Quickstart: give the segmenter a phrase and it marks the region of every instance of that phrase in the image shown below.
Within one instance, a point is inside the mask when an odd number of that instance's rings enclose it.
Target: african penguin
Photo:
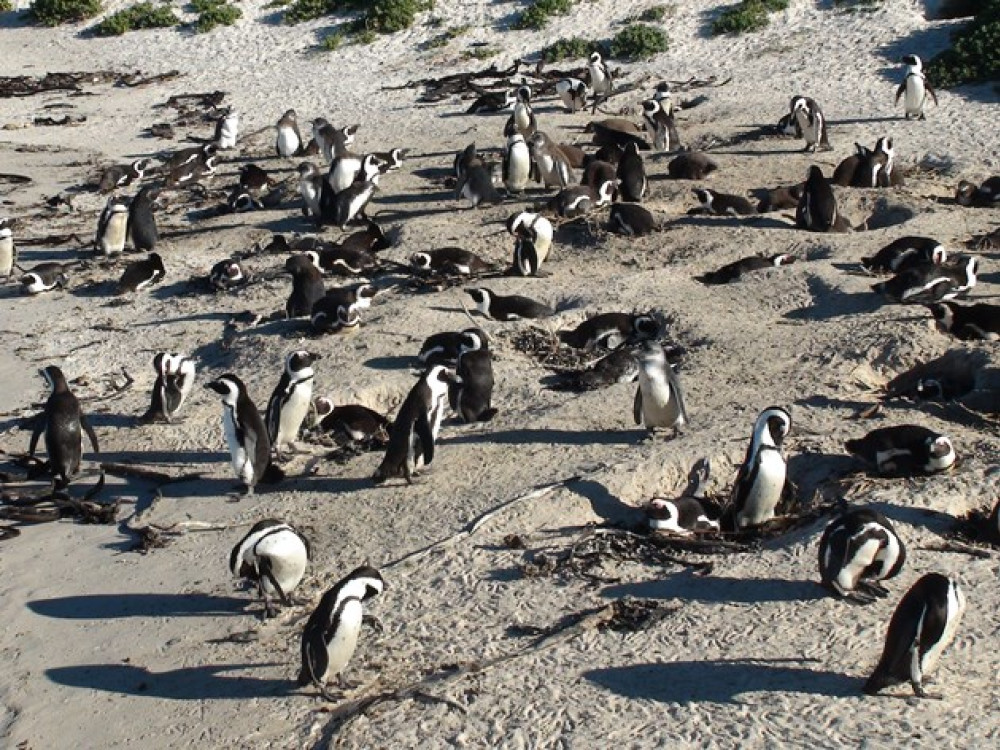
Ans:
[[[633,405],[633,415],[636,425],[642,424],[649,432],[659,429],[673,429],[676,435],[688,421],[682,390],[677,376],[667,359],[666,353],[659,342],[647,340],[642,345],[637,354],[639,366],[639,382]]]
[[[746,455],[737,475],[730,497],[734,526],[737,531],[762,525],[773,519],[786,485],[786,463],[781,451],[783,442],[791,427],[791,418],[787,411],[779,407],[769,407],[761,412],[756,419]]]
[[[310,317],[311,327],[318,333],[337,333],[355,329],[361,324],[360,311],[370,307],[371,302],[378,292],[372,284],[363,283],[352,287],[338,287],[328,290],[325,295],[314,303]]]
[[[590,87],[594,94],[593,111],[596,112],[596,108],[600,102],[607,98],[613,91],[613,81],[612,74],[599,52],[595,51],[590,56],[587,68]]]
[[[663,152],[675,150],[680,146],[679,137],[674,119],[669,109],[669,99],[665,107],[664,100],[651,99],[642,102],[644,123],[656,150]]]
[[[577,78],[562,78],[556,84],[555,89],[561,100],[564,106],[569,112],[574,113],[579,109],[584,108],[586,104],[587,92],[587,86],[585,82]]]
[[[456,199],[465,199],[469,201],[472,208],[476,208],[483,203],[490,203],[497,204],[502,202],[502,197],[493,185],[491,173],[483,163],[479,161],[468,165],[459,177],[456,186]]]
[[[528,140],[530,153],[532,161],[535,166],[535,175],[537,181],[547,187],[565,188],[572,180],[572,172],[566,155],[548,135],[540,130],[530,136]]]
[[[276,152],[279,157],[291,157],[300,153],[305,145],[300,134],[297,122],[295,109],[288,109],[279,120],[276,126]]]
[[[293,444],[297,439],[303,422],[311,407],[314,373],[312,365],[320,356],[302,349],[287,354],[282,375],[268,402],[265,418],[269,439],[275,452],[280,455],[286,445]]]
[[[973,340],[986,340],[995,341],[1000,340],[1000,306],[984,303],[964,305],[949,301],[927,305],[941,333],[949,333],[964,341]]]
[[[365,179],[353,183],[340,192],[334,193],[328,179],[322,183],[320,199],[320,221],[324,224],[331,224],[339,227],[342,231],[346,230],[348,224],[357,219],[368,220],[365,211],[367,206],[374,194],[379,188],[369,172],[365,172]],[[374,174],[378,172],[377,166],[373,163],[365,165],[364,170],[374,169]]]
[[[297,170],[299,177],[299,191],[303,201],[303,213],[308,216],[320,217],[320,199],[324,177],[317,166],[309,162],[303,162],[298,165]]]
[[[285,266],[286,271],[292,275],[292,290],[286,304],[285,310],[287,318],[307,317],[311,315],[314,304],[325,295],[321,269],[305,254],[293,255],[286,259]]]
[[[538,264],[544,263],[550,252],[554,230],[551,221],[540,214],[527,211],[521,211],[508,217],[506,224],[508,232],[518,238],[530,240],[532,248]]]
[[[819,544],[819,563],[822,584],[838,596],[859,604],[869,604],[889,594],[880,582],[895,577],[901,571],[906,559],[905,547],[890,521],[880,513],[870,508],[859,508],[844,512],[832,521],[825,529]]]
[[[123,253],[126,242],[129,210],[128,202],[121,198],[113,195],[108,200],[101,214],[95,238],[94,250],[105,256],[117,255]]]
[[[694,278],[707,285],[716,285],[732,283],[741,280],[745,274],[758,270],[790,265],[796,261],[796,256],[787,254],[778,254],[771,257],[755,256],[741,259],[723,266],[715,271],[708,272]]]
[[[318,688],[324,696],[329,698],[325,684],[337,677],[340,685],[346,685],[342,675],[356,649],[362,625],[365,621],[363,603],[382,593],[385,587],[384,580],[378,571],[368,566],[363,566],[354,570],[324,594],[318,605],[309,618],[303,631],[301,645],[302,666],[296,682],[301,686],[313,685]]]
[[[611,207],[607,227],[610,232],[631,236],[644,236],[657,230],[659,225],[652,213],[643,206],[633,203],[614,203]]]
[[[120,295],[138,291],[158,283],[165,277],[165,268],[161,257],[158,253],[150,252],[146,258],[130,262],[125,268],[119,280],[116,293]]]
[[[533,319],[549,317],[554,315],[554,310],[548,306],[523,296],[513,295],[508,296],[498,295],[486,288],[473,288],[464,290],[472,297],[479,312],[489,318],[500,321],[513,321],[523,319]]]
[[[374,153],[361,156],[354,154],[346,154],[334,159],[326,179],[334,194],[338,194],[352,185],[361,176],[361,181],[370,181],[377,184],[381,173],[380,168],[383,163]]]
[[[733,216],[756,215],[757,211],[750,201],[742,196],[718,192],[710,189],[698,188],[693,191],[700,204],[699,211],[713,215],[726,216]]]
[[[846,451],[874,467],[881,474],[907,476],[917,473],[935,473],[947,470],[954,464],[957,456],[950,438],[918,425],[899,425],[872,430],[862,438],[849,440],[845,444]]]
[[[449,401],[454,412],[466,423],[491,421],[498,412],[491,404],[494,381],[491,352],[486,348],[468,349],[460,346],[460,352],[457,363],[456,378],[449,388]]]
[[[329,399],[321,397],[314,401],[314,407],[317,418],[317,428],[346,442],[384,448],[388,442],[389,431],[391,424],[388,419],[378,412],[359,404],[347,404],[335,407]]]
[[[884,688],[907,682],[911,684],[915,695],[922,698],[936,697],[927,693],[923,687],[924,678],[933,672],[942,653],[954,639],[966,606],[965,597],[957,581],[939,573],[928,573],[921,577],[900,600],[889,623],[882,655],[874,671],[863,687],[865,694],[874,695]]]
[[[83,448],[83,431],[87,434],[94,453],[99,453],[97,437],[82,411],[78,400],[69,388],[65,376],[59,367],[50,365],[40,371],[51,390],[42,413],[37,416],[30,441],[28,455],[33,456],[40,436],[44,434],[49,470],[53,476],[56,489],[64,489],[79,471]]]
[[[422,365],[429,366],[440,364],[455,368],[461,350],[469,351],[488,348],[488,342],[485,332],[478,328],[471,328],[456,332],[442,332],[433,334],[424,341],[417,356],[418,360]]]
[[[246,284],[250,281],[250,274],[243,267],[239,260],[235,258],[231,258],[220,261],[213,265],[209,275],[209,283],[214,290],[221,291],[235,289]]]
[[[196,368],[194,360],[182,354],[173,354],[159,351],[153,358],[153,368],[156,373],[156,378],[153,386],[150,407],[140,419],[141,423],[159,421],[171,422],[180,410],[191,391],[195,380]]]
[[[9,279],[17,262],[17,248],[14,242],[12,228],[11,226],[12,222],[8,219],[0,218],[0,276]]]
[[[124,166],[116,165],[105,169],[98,183],[98,191],[102,193],[109,193],[120,187],[124,187],[140,180],[145,176],[146,171],[151,169],[152,161],[146,158],[139,158]]]
[[[224,116],[217,120],[214,137],[215,144],[219,149],[224,150],[235,148],[238,135],[239,118],[237,113],[230,109]]]
[[[483,114],[496,113],[513,107],[517,100],[515,91],[509,90],[495,92],[486,92],[480,95],[465,111],[466,114]]]
[[[648,188],[648,182],[642,158],[635,143],[630,143],[625,145],[625,149],[617,168],[617,176],[620,199],[626,202],[638,203],[642,201]]]
[[[884,296],[891,301],[903,304],[927,304],[954,299],[967,294],[977,283],[978,258],[968,257],[961,261],[940,264],[928,262],[913,265],[898,273],[891,279],[871,285],[873,291]]]
[[[898,273],[914,266],[927,263],[942,264],[947,260],[947,253],[943,245],[935,239],[924,237],[907,236],[895,240],[882,248],[873,256],[863,257],[860,264],[870,273]]]
[[[838,231],[838,227],[842,222],[838,212],[836,200],[833,190],[819,166],[814,165],[809,168],[808,177],[799,200],[796,212],[796,225],[800,228],[818,232]]]
[[[34,295],[64,287],[68,282],[65,265],[58,262],[42,262],[27,270],[20,280],[25,292],[29,294]]]
[[[987,179],[978,186],[971,182],[964,180],[960,181],[956,190],[955,199],[957,204],[967,207],[988,208],[1000,205],[1000,176],[994,176]]]
[[[660,333],[660,325],[654,316],[612,312],[590,317],[578,325],[575,329],[559,331],[557,335],[561,342],[574,348],[589,349],[600,347],[607,349],[615,349],[625,343],[635,343],[654,338]]]
[[[505,137],[518,133],[527,138],[531,136],[537,129],[537,122],[530,103],[532,95],[530,87],[523,85],[517,88],[515,94],[516,99],[511,116],[505,129]]]
[[[521,194],[528,185],[531,171],[531,157],[529,149],[522,134],[516,133],[508,138],[503,160],[503,183],[509,194]]]
[[[564,188],[548,202],[549,209],[562,218],[574,218],[585,215],[591,211],[611,203],[615,186],[614,182],[607,180],[596,190],[584,185],[571,186]]]
[[[141,189],[129,204],[127,231],[132,243],[133,248],[137,251],[154,251],[158,240],[158,232],[153,211],[154,203],[159,193],[158,189],[148,186]]]
[[[828,139],[827,122],[820,107],[816,101],[808,97],[796,96],[791,99],[790,108],[790,120],[795,122],[806,144],[803,151],[814,152],[818,149],[825,150],[831,149]]]
[[[698,151],[684,152],[673,158],[668,164],[668,174],[672,179],[703,180],[710,174],[718,169],[718,165],[702,152]]]
[[[305,252],[322,271],[339,276],[357,276],[364,273],[376,271],[381,263],[374,255],[363,250],[346,247],[339,245],[328,245],[324,244],[317,250],[310,250]]]
[[[710,473],[710,460],[704,457],[694,465],[689,475],[689,484],[682,496],[671,499],[656,497],[649,500],[644,509],[647,519],[647,524],[651,531],[663,531],[682,536],[710,532],[716,532],[720,530],[719,520],[709,513],[704,501],[707,481]]]
[[[928,96],[938,105],[936,93],[926,80],[921,59],[918,55],[909,54],[902,57],[901,61],[905,66],[904,77],[896,92],[895,105],[898,106],[900,98],[904,98],[904,114],[906,121],[914,117],[924,121],[926,117],[924,110]]]
[[[254,582],[265,605],[265,618],[277,615],[277,609],[271,598],[277,596],[285,606],[292,606],[290,595],[303,578],[311,553],[308,539],[291,525],[275,519],[265,519],[256,523],[249,531],[232,549],[229,560],[230,571],[234,576]]]
[[[440,273],[466,275],[477,274],[490,270],[490,264],[473,253],[457,247],[445,247],[412,254],[410,260],[411,267],[416,271],[423,273]]]

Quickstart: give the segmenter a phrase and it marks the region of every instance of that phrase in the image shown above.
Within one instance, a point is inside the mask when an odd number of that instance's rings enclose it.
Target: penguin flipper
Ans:
[[[320,675],[325,675],[329,668],[329,657],[326,646],[325,635],[321,628],[308,629],[303,633],[302,648],[302,668],[299,675],[298,682],[301,687],[308,684],[321,685]]]
[[[667,381],[672,391],[672,395],[677,399],[679,419],[685,423],[689,421],[683,396],[678,377],[672,366],[668,363],[666,368],[667,370]]]
[[[271,584],[277,592],[283,604],[290,606],[291,602],[288,596],[279,583],[274,575],[270,558],[266,557],[261,557],[258,567],[260,572]]]
[[[899,101],[905,93],[906,89],[906,81],[904,80],[897,88],[894,105],[898,106]]]
[[[100,452],[96,435],[86,416],[81,414],[81,424],[87,435],[94,453],[98,453]]]
[[[633,410],[633,416],[636,425],[642,425],[642,406],[643,402],[641,385],[637,389],[634,401]]]
[[[935,106],[939,106],[937,97],[936,93],[932,87],[925,82],[925,92],[931,97],[934,102]]]
[[[41,413],[36,416],[32,434],[30,439],[28,455],[30,456],[34,456],[38,441],[46,426],[46,422],[44,413]]]
[[[424,465],[427,466],[432,462],[434,454],[434,438],[426,414],[421,414],[415,424],[415,429],[420,441]]]

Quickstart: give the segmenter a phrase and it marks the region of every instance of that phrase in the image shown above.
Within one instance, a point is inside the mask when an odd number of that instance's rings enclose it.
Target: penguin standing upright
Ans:
[[[11,222],[7,219],[0,219],[0,276],[9,279],[17,262],[17,249],[13,237]]]
[[[613,85],[613,81],[611,73],[599,52],[595,51],[590,56],[587,68],[591,88],[594,94],[593,108],[591,112],[596,112],[596,108],[600,102],[607,98],[612,93]]]
[[[909,681],[916,696],[923,698],[937,697],[927,693],[923,686],[924,679],[934,670],[941,654],[954,639],[966,606],[965,597],[957,581],[939,573],[928,573],[919,579],[901,599],[890,621],[881,658],[863,689],[866,694],[873,695],[886,688]]]
[[[321,270],[310,258],[307,254],[293,255],[286,259],[285,266],[286,271],[292,275],[292,289],[285,308],[287,318],[307,317],[311,315],[313,306],[325,293]]]
[[[43,411],[37,418],[30,441],[28,455],[33,456],[40,436],[44,433],[44,437],[49,469],[54,478],[57,490],[66,487],[79,470],[83,451],[83,432],[86,432],[94,453],[99,452],[98,442],[95,433],[81,410],[79,401],[69,388],[65,376],[59,367],[50,365],[40,371],[52,390]]]
[[[504,185],[509,193],[516,194],[522,193],[528,185],[531,172],[531,157],[529,149],[523,135],[518,132],[508,138],[503,160],[503,177]]]
[[[95,251],[106,256],[120,255],[124,250],[127,237],[129,210],[128,204],[124,199],[113,195],[108,200],[99,220],[94,246]]]
[[[812,231],[823,232],[833,231],[841,224],[834,192],[819,166],[814,165],[809,168],[808,177],[799,200],[796,212],[796,226]]]
[[[818,103],[809,97],[796,96],[791,99],[789,121],[796,123],[803,139],[807,142],[804,151],[831,150],[828,138],[826,119]]]
[[[454,375],[442,365],[433,365],[426,371],[412,388],[402,404],[394,421],[386,453],[373,478],[377,484],[390,478],[401,477],[409,484],[416,469],[430,464],[434,456],[435,441],[448,404],[449,384],[455,381]]]
[[[522,211],[509,216],[506,223],[507,231],[519,239],[527,239],[531,241],[534,255],[538,266],[545,262],[550,252],[554,231],[552,224],[548,219],[540,214],[527,211]]]
[[[362,604],[384,591],[384,580],[378,571],[368,566],[363,566],[354,570],[326,592],[307,622],[302,635],[301,647],[302,665],[297,681],[300,686],[315,685],[327,697],[326,683],[335,677],[344,686],[343,672],[356,649],[361,627],[365,620]]]
[[[279,120],[276,126],[276,154],[281,157],[292,157],[302,152],[304,146],[297,122],[297,115],[295,109],[288,109]]]
[[[158,232],[155,217],[153,212],[154,202],[159,193],[158,189],[148,186],[141,189],[130,203],[129,208],[127,231],[135,250],[149,252],[154,251],[158,240]]]
[[[555,88],[556,92],[559,96],[564,106],[569,112],[574,113],[578,110],[584,108],[586,104],[587,90],[587,86],[585,82],[577,78],[565,78],[558,81]]]
[[[299,192],[303,199],[303,211],[305,215],[318,218],[320,214],[320,199],[324,178],[319,168],[309,162],[301,162],[297,168],[299,176]]]
[[[523,84],[515,92],[516,99],[512,114],[505,128],[505,135],[508,136],[519,133],[527,139],[537,131],[537,122],[530,103],[532,95],[531,88]]]
[[[194,360],[181,354],[175,354],[160,352],[153,357],[153,367],[157,375],[152,392],[150,407],[141,418],[141,422],[164,421],[169,423],[178,412],[193,388],[196,370]]]
[[[456,382],[451,385],[449,397],[453,411],[466,423],[491,421],[499,411],[490,405],[494,384],[491,352],[486,348],[467,349],[461,346],[457,364]]]
[[[779,407],[770,407],[758,414],[747,451],[731,492],[730,502],[735,530],[759,526],[771,520],[781,499],[786,480],[786,464],[781,452],[782,444],[791,427],[791,419],[787,411]]]
[[[215,144],[219,149],[226,150],[234,148],[237,142],[239,118],[235,111],[230,109],[227,113],[216,122],[216,127],[214,137]]]
[[[235,545],[230,554],[229,565],[232,575],[255,582],[265,606],[265,617],[274,617],[278,611],[270,599],[276,595],[286,607],[293,604],[289,596],[302,579],[311,554],[310,546],[307,538],[291,525],[274,519],[267,519],[257,522],[244,537]]]
[[[928,96],[938,105],[936,93],[926,81],[921,58],[916,55],[910,54],[902,57],[901,62],[906,66],[903,80],[897,89],[894,105],[898,106],[900,98],[904,98],[904,115],[906,120],[916,117],[920,120],[926,120],[924,109]]]
[[[245,494],[252,495],[257,482],[278,482],[284,474],[270,462],[270,442],[266,428],[258,410],[250,398],[245,385],[235,374],[227,373],[203,386],[222,396],[224,432],[231,457],[231,463],[237,478],[242,484]]]
[[[905,547],[890,521],[880,513],[870,508],[858,508],[844,513],[835,519],[826,528],[819,543],[819,561],[822,584],[839,596],[861,604],[867,604],[889,594],[880,582],[895,577],[901,571],[906,559]]]
[[[268,402],[266,413],[266,421],[269,439],[275,451],[280,455],[284,446],[294,442],[297,438],[303,422],[310,409],[312,397],[314,373],[312,365],[320,356],[304,350],[291,352],[286,358],[283,373]]]
[[[679,138],[674,118],[670,110],[670,99],[662,100],[653,98],[642,102],[644,123],[647,131],[652,139],[654,148],[660,151],[665,152],[673,150],[680,146]]]
[[[547,134],[541,131],[537,131],[529,138],[529,145],[532,160],[536,167],[536,179],[546,187],[554,187],[565,188],[572,180],[571,168],[565,154]]]
[[[638,356],[639,368],[639,382],[634,401],[633,412],[635,423],[644,425],[650,432],[660,428],[678,431],[688,422],[683,395],[677,375],[667,360],[666,353],[660,343],[655,341],[645,341]]]
[[[617,168],[617,178],[619,182],[619,191],[622,201],[637,203],[642,201],[647,190],[648,183],[643,161],[635,142],[626,143],[625,149]]]

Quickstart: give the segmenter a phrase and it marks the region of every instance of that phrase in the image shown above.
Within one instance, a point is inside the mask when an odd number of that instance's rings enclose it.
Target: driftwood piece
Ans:
[[[139,71],[129,74],[121,75],[116,81],[114,85],[132,88],[139,87],[171,80],[181,76],[180,71],[175,69],[165,73],[149,76],[145,76]]]
[[[0,173],[0,182],[9,182],[15,184],[27,184],[32,182],[32,178],[24,175],[9,173]]]
[[[155,482],[159,484],[165,484],[197,480],[204,476],[199,472],[174,475],[136,464],[105,462],[100,465],[103,472],[123,478],[136,478]]]
[[[515,60],[510,68],[500,69],[494,64],[484,70],[452,74],[437,78],[429,78],[410,81],[399,86],[383,87],[383,90],[398,90],[423,87],[424,91],[417,101],[428,103],[438,102],[454,95],[477,93],[472,87],[472,82],[490,79],[494,79],[494,87],[499,82],[514,76],[521,70],[522,60]],[[480,91],[490,86],[479,87]]]
[[[69,115],[65,115],[61,118],[45,117],[36,117],[33,121],[33,125],[38,126],[72,126],[81,124],[87,121],[87,117],[83,115],[75,116]]]
[[[52,91],[68,91],[79,92],[84,83],[96,84],[110,82],[117,78],[118,74],[111,71],[97,71],[91,72],[50,73],[40,77],[26,76],[0,77],[0,98],[24,97]]]

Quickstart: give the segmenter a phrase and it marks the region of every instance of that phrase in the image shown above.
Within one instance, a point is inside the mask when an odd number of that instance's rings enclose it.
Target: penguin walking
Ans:
[[[687,488],[681,497],[671,499],[656,497],[649,500],[644,509],[650,531],[663,531],[682,536],[715,532],[720,530],[719,520],[706,508],[705,494],[711,468],[710,459],[702,458],[692,467]]]
[[[394,421],[385,455],[373,478],[376,483],[381,483],[390,478],[402,477],[408,484],[412,484],[412,476],[421,465],[426,466],[433,460],[435,443],[448,403],[449,384],[455,381],[455,376],[442,365],[433,365],[426,371],[412,388],[402,404]]]
[[[363,604],[384,591],[385,584],[380,572],[368,566],[363,566],[354,570],[326,592],[306,623],[302,636],[301,647],[302,665],[297,681],[300,686],[315,685],[324,697],[332,699],[327,690],[326,683],[336,678],[340,686],[347,686],[342,674],[356,650],[362,624],[366,621],[363,609]]]
[[[819,563],[822,584],[838,596],[860,604],[869,604],[888,595],[888,591],[882,586],[881,581],[893,578],[902,570],[906,557],[905,547],[890,521],[882,514],[870,508],[859,508],[845,512],[833,520],[825,529],[819,543]]]
[[[66,271],[66,265],[58,262],[42,262],[27,270],[21,280],[25,292],[31,295],[35,295],[56,289],[65,287],[69,280]]]
[[[626,144],[625,149],[617,168],[617,176],[621,201],[637,203],[642,201],[648,188],[648,182],[642,158],[635,142]]]
[[[320,356],[304,350],[291,352],[286,358],[283,373],[269,400],[266,411],[266,424],[272,448],[280,455],[285,445],[293,444],[298,437],[301,426],[311,407],[314,375],[312,365]]]
[[[276,126],[276,154],[280,157],[292,157],[302,152],[304,146],[297,122],[297,115],[295,109],[288,109],[279,120]]]
[[[150,252],[147,258],[131,262],[126,267],[118,282],[117,291],[119,295],[138,291],[158,283],[165,277],[165,268],[161,256],[155,252]]]
[[[783,442],[791,428],[791,418],[787,411],[779,407],[769,407],[761,412],[756,419],[748,449],[731,492],[730,501],[734,524],[737,531],[762,525],[773,519],[786,484],[786,463],[781,451]]]
[[[217,147],[222,150],[234,149],[237,141],[239,120],[238,113],[230,109],[224,116],[217,120],[214,137],[214,142]]]
[[[250,581],[256,585],[265,607],[265,618],[274,617],[278,612],[271,598],[277,596],[285,606],[292,606],[291,594],[303,578],[311,553],[309,541],[303,534],[292,526],[276,519],[265,519],[256,523],[242,539],[232,549],[229,560],[230,571],[236,577]]]
[[[10,220],[5,218],[0,218],[0,276],[9,279],[17,262],[17,249],[14,241],[12,228]]]
[[[1000,340],[1000,305],[982,303],[963,305],[950,301],[933,304],[928,306],[938,329],[943,333],[948,333],[964,341],[973,340],[986,340],[995,341]]]
[[[145,414],[139,419],[143,422],[164,421],[170,423],[180,410],[193,388],[196,372],[196,368],[194,360],[182,354],[159,352],[153,357],[153,368],[156,373],[156,378],[153,386],[150,406]]]
[[[510,194],[521,194],[527,186],[530,178],[531,170],[531,157],[529,149],[522,133],[516,133],[508,138],[503,160],[503,179],[505,187]]]
[[[933,672],[941,655],[954,639],[966,606],[965,597],[957,581],[939,573],[928,573],[921,577],[900,600],[889,623],[882,655],[875,669],[862,689],[866,694],[874,695],[887,687],[909,682],[916,696],[922,698],[940,698],[926,692],[923,685],[924,679]]]
[[[284,474],[270,461],[271,446],[266,427],[242,380],[234,374],[227,373],[203,386],[222,396],[223,414],[223,429],[230,453],[232,466],[237,478],[242,484],[243,494],[252,495],[257,482],[270,483],[280,481]]]
[[[809,97],[796,96],[791,99],[789,121],[795,123],[806,144],[803,150],[809,152],[815,152],[819,150],[831,150],[828,138],[827,125],[825,117],[818,103]]]
[[[574,113],[586,106],[587,90],[587,86],[585,82],[577,78],[570,77],[559,80],[556,84],[555,89],[567,111]]]
[[[498,295],[486,288],[472,288],[464,290],[474,301],[479,312],[489,318],[500,321],[514,321],[524,319],[532,319],[545,318],[554,315],[554,310],[548,306],[526,297],[517,295],[502,296]]]
[[[33,457],[39,437],[43,434],[49,469],[54,478],[56,489],[64,489],[79,471],[83,449],[83,435],[85,431],[95,454],[99,452],[97,437],[82,411],[78,400],[69,388],[65,376],[59,367],[51,365],[40,371],[51,390],[43,411],[38,417],[30,441],[28,455]]]
[[[809,168],[807,180],[801,194],[796,211],[796,226],[803,229],[819,232],[840,231],[843,227],[843,217],[839,216],[836,200],[833,190],[819,166],[814,165]]]
[[[461,346],[457,364],[456,379],[449,388],[449,401],[454,412],[466,423],[491,421],[499,411],[491,405],[494,382],[491,352],[486,348],[466,349]]]
[[[287,318],[309,317],[316,302],[324,296],[325,290],[322,278],[322,271],[307,254],[293,255],[286,259],[285,266],[286,271],[292,275],[292,290],[286,303],[285,310]]]
[[[673,429],[676,435],[688,421],[683,395],[678,377],[669,363],[662,345],[655,341],[645,341],[637,357],[639,365],[639,382],[633,405],[633,415],[636,425],[642,424],[651,433],[658,429]]]
[[[613,88],[613,81],[612,74],[599,52],[595,51],[590,56],[587,68],[590,86],[594,94],[592,113],[596,113],[596,106],[611,95]]]
[[[159,194],[159,190],[150,186],[141,189],[129,204],[127,231],[135,250],[149,252],[154,251],[158,240],[158,232],[155,217],[153,211],[155,200]]]
[[[906,476],[918,473],[930,474],[947,470],[955,463],[957,455],[950,438],[918,425],[898,425],[873,430],[862,438],[849,440],[844,444],[847,452],[874,466],[879,473]]]
[[[122,254],[126,243],[129,211],[129,205],[124,199],[113,195],[108,200],[101,214],[98,224],[94,246],[95,251],[107,257]]]
[[[918,55],[909,54],[902,57],[901,61],[905,66],[904,77],[896,92],[895,106],[898,106],[900,98],[904,98],[904,115],[906,120],[913,118],[926,121],[925,109],[928,95],[938,107],[938,100],[935,92],[926,80],[921,59]]]

